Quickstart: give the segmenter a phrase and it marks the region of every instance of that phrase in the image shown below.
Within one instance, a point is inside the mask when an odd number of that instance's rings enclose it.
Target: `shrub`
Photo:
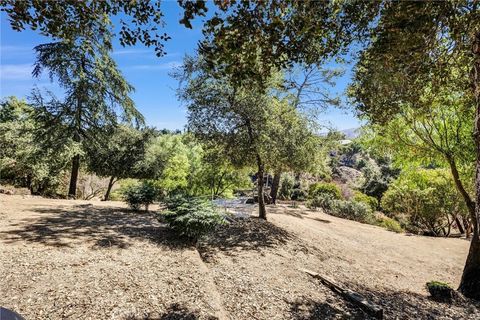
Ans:
[[[331,209],[333,201],[336,200],[330,195],[332,194],[320,194],[314,198],[307,201],[306,206],[311,209],[315,209],[320,208],[327,212]]]
[[[321,194],[328,194],[332,196],[332,198],[339,200],[343,198],[342,195],[340,188],[335,184],[333,183],[329,183],[320,182],[312,184],[309,186],[308,195],[309,199],[313,199]]]
[[[299,188],[292,189],[291,200],[302,201],[306,200],[307,196],[307,192],[303,189]]]
[[[449,284],[443,282],[435,281],[431,281],[427,283],[426,284],[427,290],[428,290],[433,299],[441,301],[448,301],[452,300],[455,296],[455,293],[453,289]]]
[[[287,200],[291,199],[294,188],[294,186],[295,182],[293,177],[287,174],[284,174],[281,181],[280,188],[278,194],[279,199],[286,200]]]
[[[147,211],[150,204],[152,204],[157,197],[158,193],[154,186],[150,183],[146,182],[142,182],[141,184],[133,185],[128,186],[123,192],[123,197],[125,201],[129,206],[131,208],[135,210],[139,210],[143,205]]]
[[[373,223],[374,221],[373,213],[369,207],[366,204],[353,201],[337,200],[332,201],[330,209],[326,211],[328,214],[342,218],[360,222],[367,223]]]
[[[400,233],[404,232],[404,230],[399,222],[391,218],[384,216],[383,216],[379,219],[378,224],[378,225],[385,228],[390,231],[397,232],[395,233]]]
[[[222,215],[214,204],[210,201],[198,198],[192,198],[181,196],[177,196],[166,201],[167,211],[163,212],[162,216],[167,224],[180,235],[196,241],[202,236],[214,230],[219,225],[225,223],[224,215]]]
[[[369,206],[372,210],[373,211],[377,210],[378,206],[379,206],[379,202],[375,197],[369,196],[358,191],[355,191],[354,195],[353,200],[357,202],[363,203]]]
[[[457,215],[466,215],[467,210],[464,202],[457,192],[452,178],[446,170],[438,169],[422,169],[403,173],[398,179],[392,183],[390,187],[384,195],[382,199],[382,206],[387,214],[392,217],[399,217],[403,215],[406,217],[406,229],[411,232],[427,234],[437,236],[443,235],[448,236],[450,229],[450,225],[449,221],[453,220]]]

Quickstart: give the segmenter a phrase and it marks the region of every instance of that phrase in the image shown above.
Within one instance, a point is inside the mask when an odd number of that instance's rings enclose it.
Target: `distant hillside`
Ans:
[[[350,140],[357,138],[360,134],[360,127],[356,127],[358,128],[353,128],[341,130],[338,131],[344,134],[345,134],[345,139]],[[327,136],[328,132],[322,132],[321,131],[320,136]]]
[[[353,128],[342,130],[339,131],[344,134],[345,134],[347,140],[348,139],[352,139],[357,138],[360,134],[360,128],[356,127],[358,128]]]

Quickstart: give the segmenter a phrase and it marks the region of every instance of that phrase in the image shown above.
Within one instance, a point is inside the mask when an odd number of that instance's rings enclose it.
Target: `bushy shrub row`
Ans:
[[[327,194],[321,194],[312,199],[307,202],[307,207],[312,208],[321,208],[325,213],[342,218],[356,221],[364,223],[374,223],[375,219],[374,220],[373,212],[369,206],[363,203],[354,201],[341,200],[335,199],[331,194],[325,193]]]
[[[357,202],[363,203],[369,206],[373,212],[374,211],[377,210],[379,206],[379,202],[375,197],[369,196],[358,191],[355,191],[354,194],[353,200]]]
[[[334,200],[328,213],[334,216],[355,221],[366,223],[372,223],[374,220],[373,213],[369,206],[363,203],[352,201],[338,200]]]
[[[194,241],[196,241],[202,236],[214,230],[219,225],[226,223],[224,215],[220,213],[216,206],[210,201],[204,199],[181,196],[177,196],[166,200],[166,204],[167,210],[161,214],[161,218],[174,230],[182,236],[184,236]]]

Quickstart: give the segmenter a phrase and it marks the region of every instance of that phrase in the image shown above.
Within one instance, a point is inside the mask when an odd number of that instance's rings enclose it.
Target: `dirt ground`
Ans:
[[[428,298],[424,286],[428,280],[439,280],[458,285],[468,249],[468,242],[461,239],[444,239],[396,234],[377,227],[344,220],[301,208],[292,209],[285,205],[269,206],[269,223],[253,218],[239,220],[219,229],[215,234],[199,243],[197,248],[178,239],[164,226],[157,221],[154,213],[132,212],[119,202],[72,201],[0,195],[0,305],[20,313],[27,319],[369,319],[366,314],[299,269],[309,269],[329,277],[349,288],[357,291],[383,307],[386,319],[480,319],[480,306],[470,300],[451,304],[435,302]]]

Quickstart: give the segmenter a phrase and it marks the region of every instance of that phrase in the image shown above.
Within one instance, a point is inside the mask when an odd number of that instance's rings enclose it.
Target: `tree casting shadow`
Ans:
[[[249,218],[247,219],[235,219],[232,223],[218,228],[210,237],[198,244],[198,249],[204,259],[208,260],[214,256],[217,251],[221,251],[232,256],[235,252],[242,251],[259,251],[266,248],[273,248],[285,244],[295,238],[290,232],[271,223],[262,219],[256,218]]]
[[[16,228],[0,233],[0,237],[7,243],[11,243],[19,241],[25,241],[39,243],[46,245],[60,247],[73,247],[77,241],[92,243],[92,247],[97,249],[114,247],[124,249],[130,247],[132,239],[147,240],[155,244],[167,246],[173,248],[182,248],[190,245],[179,238],[165,226],[158,222],[153,213],[143,212],[137,212],[123,208],[99,207],[80,205],[61,209],[45,208],[37,208],[32,210],[45,216],[38,218],[30,219],[14,225]]]

